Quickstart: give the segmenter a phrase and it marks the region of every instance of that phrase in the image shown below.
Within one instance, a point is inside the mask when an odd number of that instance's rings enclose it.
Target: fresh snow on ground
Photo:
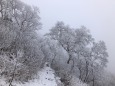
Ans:
[[[59,80],[56,80],[58,78],[54,76],[56,75],[53,73],[55,73],[54,70],[49,67],[44,67],[38,74],[38,76],[39,74],[38,79],[34,80],[33,82],[33,80],[27,83],[23,84],[16,84],[16,86],[57,86],[57,82],[56,84],[57,81],[59,82]],[[4,84],[6,83],[3,81],[6,81],[2,79],[2,81],[0,81],[0,86],[4,85],[2,86],[9,86]],[[1,79],[0,78],[0,80],[1,80]],[[14,84],[14,83],[13,82],[13,84]]]
[[[30,81],[30,82],[23,84],[12,83],[15,85],[13,86],[65,86],[62,84],[61,83],[59,79],[60,78],[55,76],[55,71],[49,67],[45,66],[38,74],[39,75],[37,79],[33,80]],[[72,82],[72,86],[89,86],[87,85],[82,83],[78,78],[74,77],[71,82]],[[9,85],[5,83],[5,79],[0,79],[0,86],[7,86]]]
[[[56,79],[55,78],[54,71],[49,67],[45,67],[39,72],[38,76],[39,74],[39,79],[37,79],[28,83],[27,83],[23,86],[57,86]]]
[[[55,73],[50,67],[46,67],[43,69],[42,70],[39,74],[40,79],[39,82],[40,86],[57,86],[55,74],[54,76],[54,72]]]

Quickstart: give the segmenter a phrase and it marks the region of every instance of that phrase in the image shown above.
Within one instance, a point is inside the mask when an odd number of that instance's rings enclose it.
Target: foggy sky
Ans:
[[[105,41],[109,54],[108,60],[109,58],[108,70],[115,74],[115,33],[115,0],[22,0],[25,2],[31,5],[34,5],[39,7],[40,11],[41,23],[42,21],[43,27],[41,33],[45,33],[53,26],[54,26],[57,21],[62,21],[66,24],[69,24],[71,27],[76,28],[80,27],[82,25],[86,26],[89,30],[90,28],[91,33],[93,36],[97,41],[101,40]]]

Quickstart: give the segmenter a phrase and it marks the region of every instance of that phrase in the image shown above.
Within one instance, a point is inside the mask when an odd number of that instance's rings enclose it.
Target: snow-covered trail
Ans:
[[[53,70],[49,67],[45,67],[39,72],[38,76],[39,75],[38,77],[39,78],[33,81],[31,81],[28,83],[17,85],[18,86],[57,86],[56,79],[55,75],[53,74],[55,73],[54,70]]]
[[[49,67],[46,66],[42,69],[41,70],[38,74],[37,78],[34,80],[32,80],[24,84],[13,83],[14,86],[64,86],[61,82],[58,76],[57,78],[55,75],[55,71]],[[71,81],[72,82],[72,86],[89,86],[86,84],[81,82],[78,78],[74,77]],[[4,79],[0,79],[0,86],[7,86],[9,85],[4,82],[6,80]]]
[[[49,67],[45,67],[44,70],[43,68],[41,72],[40,70],[39,77],[40,78],[38,82],[41,86],[57,86],[56,79],[55,75],[54,74],[55,72]]]
[[[14,83],[14,85],[19,86],[57,86],[56,79],[55,75],[53,74],[55,73],[54,70],[49,67],[45,67],[37,74],[39,75],[37,79],[33,80],[30,81],[30,82],[23,84]],[[7,85],[6,84],[4,81],[6,81],[4,79],[0,79],[0,86],[9,86]]]

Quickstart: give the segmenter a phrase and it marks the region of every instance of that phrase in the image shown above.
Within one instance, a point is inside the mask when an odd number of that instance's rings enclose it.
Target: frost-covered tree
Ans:
[[[96,43],[94,39],[90,33],[88,29],[83,26],[81,28],[73,29],[68,26],[69,25],[64,25],[64,23],[62,22],[58,22],[50,31],[47,35],[52,39],[56,41],[66,52],[68,56],[68,58],[67,63],[71,65],[70,72],[69,72],[70,74],[68,75],[74,74],[80,77],[78,78],[84,82],[88,83],[92,82],[93,84],[99,80],[99,75],[100,77],[101,71],[105,67],[107,63],[107,59],[108,55],[105,44],[103,41],[101,41],[98,43]],[[96,68],[96,72],[95,70]],[[98,78],[96,78],[97,76]]]
[[[40,19],[39,15],[39,11],[37,7],[32,7],[26,4],[19,0],[0,0],[0,51],[1,55],[7,53],[12,54],[16,56],[16,58],[18,58],[17,53],[18,51],[22,51],[24,54],[19,60],[20,62],[23,66],[18,69],[19,70],[17,75],[20,76],[25,74],[25,76],[18,78],[17,79],[17,80],[21,80],[21,78],[23,78],[27,80],[32,78],[37,72],[40,66],[41,62],[42,56],[41,52],[39,48],[39,38],[37,32],[41,27]],[[5,65],[9,67],[11,65]],[[11,70],[9,69],[5,68],[8,70]],[[9,56],[8,56],[9,58],[11,57]],[[13,67],[14,63],[13,65],[11,67]],[[8,59],[7,57],[6,59]],[[10,68],[12,69],[14,68]]]

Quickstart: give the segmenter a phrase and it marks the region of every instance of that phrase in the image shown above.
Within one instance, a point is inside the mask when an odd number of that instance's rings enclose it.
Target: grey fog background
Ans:
[[[22,0],[22,1],[27,3],[28,4],[38,6],[40,10],[40,13],[41,21],[43,25],[43,27],[41,31],[42,34],[46,33],[52,26],[54,26],[57,21],[62,21],[66,23],[64,24],[69,24],[71,27],[76,28],[81,26],[82,25],[86,26],[89,30],[90,28],[91,33],[93,36],[97,41],[102,40],[104,40],[106,43],[109,54],[109,58],[108,70],[115,74],[115,0]]]

